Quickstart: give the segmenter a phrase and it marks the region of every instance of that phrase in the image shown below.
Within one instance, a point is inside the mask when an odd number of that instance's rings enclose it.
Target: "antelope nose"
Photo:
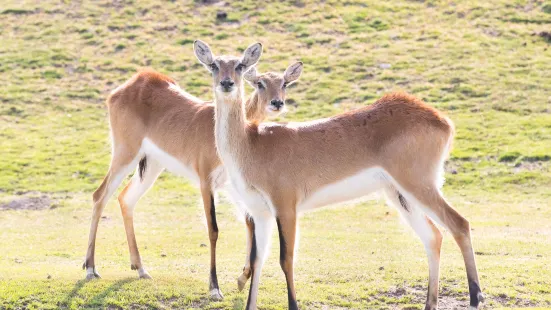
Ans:
[[[277,108],[278,109],[280,109],[284,104],[282,100],[271,100],[271,105]]]
[[[220,82],[221,86],[225,88],[225,89],[229,89],[230,88],[234,85],[234,83],[231,79],[227,78],[229,79],[225,79]]]

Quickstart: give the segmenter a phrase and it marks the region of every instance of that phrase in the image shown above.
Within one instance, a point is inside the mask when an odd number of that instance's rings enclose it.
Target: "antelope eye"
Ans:
[[[257,82],[257,85],[259,89],[260,89],[264,88],[263,84],[261,82]]]
[[[218,68],[216,64],[215,63],[211,63],[213,64],[210,64],[210,68],[213,70],[217,70]]]
[[[284,83],[283,86],[284,90],[286,87],[287,89],[288,83]]]
[[[237,64],[236,71],[240,71],[244,69],[245,66],[243,64],[239,64],[238,66]]]

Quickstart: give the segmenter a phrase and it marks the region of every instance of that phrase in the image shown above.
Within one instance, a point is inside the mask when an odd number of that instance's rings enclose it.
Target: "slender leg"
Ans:
[[[456,211],[442,196],[437,188],[424,188],[426,189],[416,191],[413,195],[425,208],[426,214],[451,232],[462,253],[466,267],[470,297],[470,305],[471,309],[478,309],[479,305],[485,299],[481,291],[480,285],[470,233],[470,223]]]
[[[136,241],[133,222],[133,213],[136,204],[139,200],[151,187],[156,180],[163,169],[158,163],[148,158],[147,161],[147,165],[141,166],[137,169],[130,182],[120,194],[118,198],[124,223],[130,255],[131,265],[131,270],[138,270],[139,277],[145,279],[151,279],[151,276],[147,272],[143,266]]]
[[[250,254],[250,264],[252,276],[246,310],[257,310],[257,300],[260,277],[263,265],[268,254],[270,245],[272,228],[273,226],[273,219],[270,217],[257,217],[253,217],[254,231],[252,241],[252,246]]]
[[[209,289],[211,298],[218,300],[223,299],[223,295],[219,287],[216,269],[216,245],[218,237],[218,228],[216,218],[214,196],[210,185],[206,182],[201,184],[201,190],[207,224],[208,228],[210,244],[210,266]]]
[[[296,232],[296,214],[283,215],[278,215],[277,220],[280,244],[280,264],[286,278],[288,294],[288,303],[289,309],[294,310],[298,309],[294,284],[293,266]]]
[[[254,226],[252,218],[248,215],[246,215],[245,218],[247,230],[247,242],[246,251],[247,253],[242,275],[239,276],[238,281],[238,287],[239,291],[242,291],[246,283],[251,276],[250,260],[250,256],[252,245],[252,239],[254,231]]]
[[[427,254],[429,266],[429,280],[428,291],[425,310],[436,310],[438,302],[439,278],[440,255],[442,240],[442,234],[434,224],[422,211],[418,206],[413,204],[409,201],[406,201],[405,197],[393,188],[385,190],[387,198],[389,204],[395,207],[400,213],[406,222],[412,227],[423,243]]]
[[[99,222],[104,208],[107,202],[124,179],[137,164],[138,159],[128,155],[113,156],[110,168],[102,183],[94,193],[93,198],[94,204],[89,236],[88,248],[85,261],[82,268],[86,269],[87,274],[86,278],[89,279],[100,278],[100,276],[96,270],[95,265],[95,243]]]

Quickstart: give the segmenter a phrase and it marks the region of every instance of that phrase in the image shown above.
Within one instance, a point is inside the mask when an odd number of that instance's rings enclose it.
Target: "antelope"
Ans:
[[[112,157],[110,167],[102,183],[92,196],[94,204],[86,258],[83,266],[86,270],[87,279],[100,278],[95,266],[95,243],[99,220],[106,203],[127,175],[136,168],[134,175],[118,197],[122,213],[130,253],[131,269],[137,270],[140,278],[152,278],[142,264],[134,232],[133,215],[135,205],[153,184],[164,169],[176,174],[187,177],[199,184],[207,223],[210,242],[210,269],[209,288],[211,297],[218,299],[224,298],[218,284],[216,269],[216,245],[218,233],[215,211],[214,192],[224,185],[226,175],[215,150],[214,137],[214,104],[205,102],[183,91],[173,79],[159,73],[149,70],[138,73],[111,93],[107,101],[112,142]],[[287,109],[284,105],[286,90],[280,87],[285,76],[275,73],[265,73],[263,77],[263,88],[252,93],[247,103],[248,118],[251,122],[258,123],[269,116],[275,116]],[[247,260],[241,280],[246,281],[250,275],[245,272],[249,269]],[[252,238],[252,223],[247,219],[249,239]],[[250,251],[251,245],[250,239],[247,244]]]
[[[278,227],[280,246],[280,265],[286,278],[289,309],[298,309],[294,284],[293,265],[298,213],[331,204],[352,200],[377,191],[384,191],[390,205],[394,205],[420,238],[425,247],[429,264],[429,282],[425,310],[437,309],[438,297],[440,251],[443,237],[435,222],[449,230],[460,247],[465,262],[472,309],[477,309],[483,297],[480,287],[470,233],[470,224],[443,197],[440,189],[443,184],[443,165],[449,154],[454,134],[454,126],[451,120],[413,96],[401,93],[385,95],[370,106],[324,119],[308,122],[270,123],[256,124],[246,120],[243,100],[243,71],[234,70],[236,57],[215,57],[206,43],[195,40],[194,47],[196,58],[208,68],[214,61],[219,69],[213,75],[213,90],[215,98],[215,141],[218,153],[234,190],[244,202],[254,227],[250,264],[252,276],[246,309],[256,309],[260,274],[267,255],[274,217]],[[259,61],[263,46],[257,42],[246,49],[240,63],[250,66]],[[253,83],[259,78],[253,68],[244,78]],[[234,84],[230,89],[223,86],[229,81]]]

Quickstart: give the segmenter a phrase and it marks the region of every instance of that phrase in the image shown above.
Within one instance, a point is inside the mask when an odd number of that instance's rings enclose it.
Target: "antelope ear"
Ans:
[[[296,62],[288,67],[285,71],[284,74],[284,78],[285,82],[289,84],[295,82],[300,76],[302,72],[303,67],[303,63],[301,62]]]
[[[259,60],[262,53],[262,44],[260,43],[257,43],[250,45],[244,52],[243,56],[241,60],[241,64],[245,66],[245,70],[255,65],[258,61]]]
[[[255,66],[253,66],[247,71],[245,73],[243,77],[250,85],[254,87],[254,84],[257,82],[258,78],[258,73]]]
[[[193,46],[195,55],[200,62],[208,67],[209,66],[214,62],[214,56],[209,46],[205,42],[198,40],[196,40]]]

